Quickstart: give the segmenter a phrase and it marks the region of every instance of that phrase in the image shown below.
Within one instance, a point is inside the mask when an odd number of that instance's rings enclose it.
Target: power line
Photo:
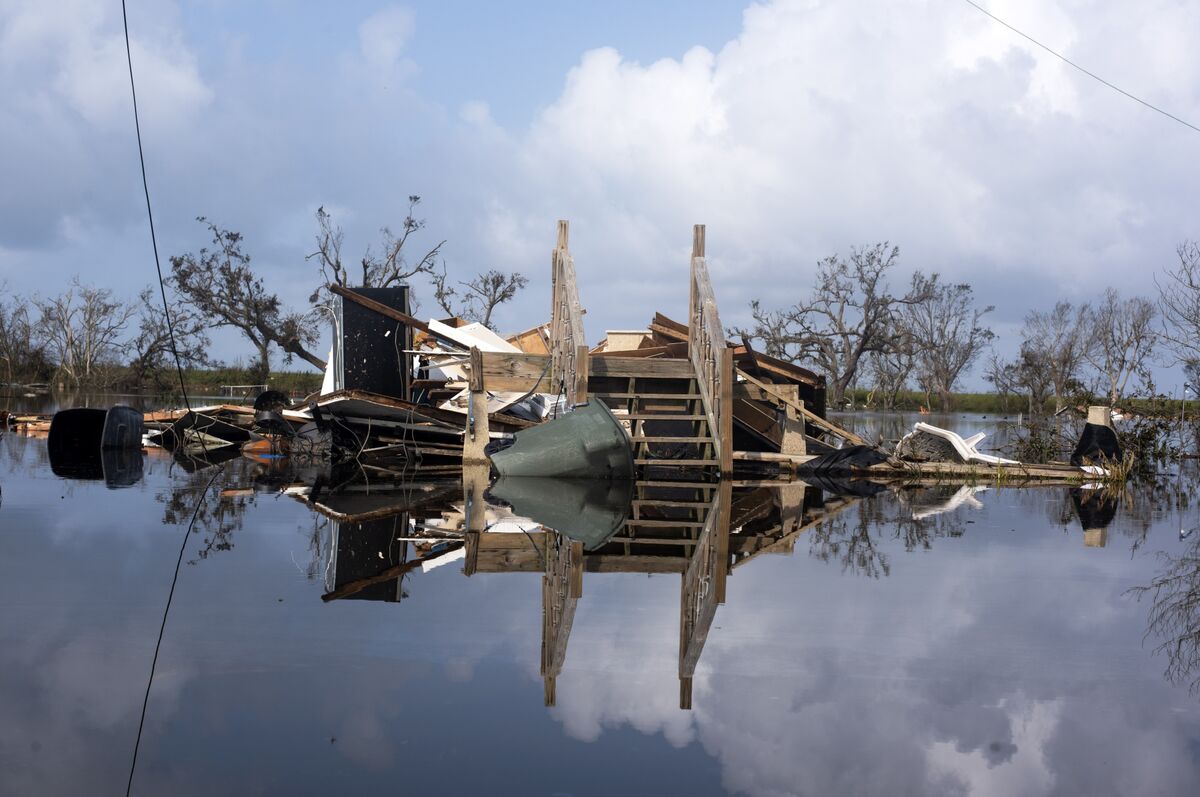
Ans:
[[[972,0],[962,0],[996,22],[1014,32],[1077,70],[1130,99],[1173,120],[1199,133],[1200,128],[1149,102],[1138,97],[1106,80],[1006,22]]]
[[[190,412],[191,408],[176,342],[174,327],[165,292],[165,284],[157,244],[144,156],[132,61],[126,4],[126,0],[122,0],[122,10],[125,44],[132,99],[134,120],[141,174],[157,275],[164,315],[167,323],[169,341],[175,362],[182,396],[186,407]]]
[[[164,315],[167,324],[169,340],[185,405],[190,412],[191,408],[176,342],[174,327],[169,309],[156,238],[141,135],[129,33],[126,0],[122,0],[122,13],[125,44],[141,173],[156,269]],[[166,603],[164,607],[142,705],[127,784],[126,797],[130,795],[148,707],[148,703],[168,616],[177,584],[184,552],[189,538],[209,490],[221,471],[217,469],[199,496],[190,520],[183,534]]]

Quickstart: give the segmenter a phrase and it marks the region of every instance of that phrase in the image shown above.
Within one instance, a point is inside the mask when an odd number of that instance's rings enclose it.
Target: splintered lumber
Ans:
[[[808,422],[849,442],[856,445],[869,445],[866,440],[854,433],[840,427],[808,410],[801,402],[794,401],[785,395],[775,386],[754,377],[739,368],[736,373],[747,381],[775,397],[783,403],[792,407],[802,415]]]

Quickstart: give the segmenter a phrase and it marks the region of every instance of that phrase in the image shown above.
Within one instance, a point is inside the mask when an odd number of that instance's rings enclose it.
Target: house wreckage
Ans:
[[[587,345],[566,222],[560,222],[552,257],[552,304],[549,322],[506,338],[463,319],[421,321],[410,314],[407,288],[351,289],[335,286],[334,341],[320,392],[299,402],[268,389],[251,406],[227,404],[140,413],[127,407],[64,410],[52,417],[11,415],[3,421],[30,434],[46,434],[54,473],[70,478],[103,479],[109,487],[124,487],[141,479],[143,455],[168,456],[190,473],[241,458],[253,461],[252,483],[224,487],[222,501],[262,491],[291,496],[330,520],[324,599],[400,600],[412,576],[460,560],[463,573],[538,572],[542,573],[542,671],[547,705],[552,705],[585,572],[681,573],[679,679],[681,708],[690,708],[692,675],[730,574],[762,554],[789,554],[800,534],[823,525],[867,495],[894,490],[921,529],[980,503],[974,496],[988,484],[1071,485],[1089,546],[1100,542],[1110,514],[1100,484],[1105,459],[1120,456],[1106,408],[1091,415],[1073,463],[1025,464],[978,451],[981,435],[968,438],[922,423],[890,451],[826,419],[824,377],[726,339],[709,277],[703,225],[694,227],[686,323],[655,313],[645,330],[610,331],[597,347]]]

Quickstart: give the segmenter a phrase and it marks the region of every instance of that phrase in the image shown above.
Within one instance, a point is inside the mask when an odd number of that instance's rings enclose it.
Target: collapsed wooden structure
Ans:
[[[497,423],[503,427],[511,418],[488,412],[488,397],[499,391],[532,392],[540,388],[560,397],[568,409],[593,400],[605,402],[626,426],[639,470],[657,467],[686,468],[705,478],[732,475],[735,461],[790,468],[831,447],[821,436],[830,435],[855,444],[863,440],[824,419],[825,380],[812,372],[726,340],[707,266],[704,225],[694,226],[689,275],[688,323],[682,324],[657,313],[645,333],[622,347],[610,338],[595,348],[588,347],[583,326],[584,309],[580,300],[566,221],[560,221],[551,260],[551,319],[546,328],[536,328],[513,338],[530,350],[497,352],[472,348],[465,366],[468,395],[461,461],[466,466],[487,462],[484,450]],[[437,339],[438,329],[340,287],[335,293]]]

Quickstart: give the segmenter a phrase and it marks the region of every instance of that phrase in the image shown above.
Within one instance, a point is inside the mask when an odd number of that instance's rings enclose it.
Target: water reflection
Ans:
[[[567,517],[625,518],[610,537],[543,515],[474,478],[384,483],[239,459],[192,471],[170,458],[147,457],[143,482],[123,491],[52,478],[41,441],[0,439],[0,602],[3,794],[109,792],[122,786],[166,579],[195,500],[215,473],[168,626],[143,754],[146,793],[336,793],[403,781],[415,793],[482,793],[503,782],[519,793],[879,794],[1193,793],[1200,781],[1200,710],[1185,688],[1195,680],[1194,613],[1198,533],[1178,539],[1188,500],[1169,483],[1105,496],[1063,486],[1023,489],[878,484],[762,485],[634,484],[628,502],[576,502]],[[1105,548],[1089,547],[1087,533],[1111,510]],[[1128,588],[1146,586],[1140,604]],[[461,766],[465,749],[479,766]]]
[[[351,599],[398,602],[407,596],[405,578],[460,560],[462,573],[542,573],[541,671],[546,706],[557,705],[557,681],[563,669],[586,574],[625,573],[680,574],[678,679],[680,709],[692,708],[692,682],[719,605],[726,601],[726,579],[763,555],[792,553],[801,537],[807,537],[811,557],[840,565],[842,571],[878,580],[890,576],[896,542],[904,553],[932,550],[936,540],[962,537],[989,490],[983,485],[910,484],[890,485],[863,481],[733,487],[731,483],[649,480],[618,483],[509,478],[487,486],[487,473],[465,473],[463,482],[410,483],[394,490],[359,481],[332,490],[322,484],[291,490],[331,523],[324,601]],[[1033,493],[1064,495],[1084,530],[1083,546],[1103,547],[1120,502],[1117,493],[1086,488],[1033,489]],[[891,500],[866,500],[885,492]]]
[[[1165,677],[1173,683],[1187,686],[1193,694],[1200,693],[1200,535],[1183,528],[1181,532],[1188,544],[1179,554],[1160,552],[1161,568],[1149,584],[1131,588],[1130,593],[1139,598],[1149,596],[1151,604],[1145,638],[1156,640],[1155,653],[1166,657]]]

